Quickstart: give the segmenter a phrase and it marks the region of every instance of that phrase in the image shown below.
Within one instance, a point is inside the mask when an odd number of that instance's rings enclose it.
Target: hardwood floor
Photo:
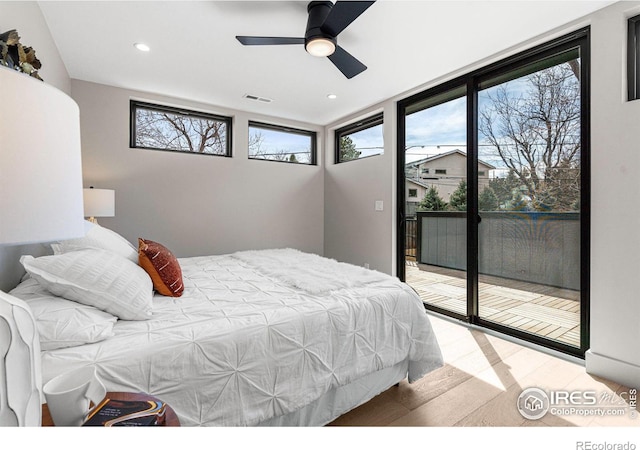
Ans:
[[[411,385],[404,381],[382,393],[367,403],[340,417],[329,425],[336,426],[370,426],[487,427],[640,427],[637,409],[628,407],[629,389],[616,383],[586,374],[583,365],[514,343],[493,335],[467,328],[464,324],[429,315],[443,352],[445,365]],[[549,413],[537,420],[526,420],[517,409],[517,399],[525,388],[536,387],[546,391],[596,392],[599,406],[610,415],[612,410],[621,411],[621,416],[554,415]]]

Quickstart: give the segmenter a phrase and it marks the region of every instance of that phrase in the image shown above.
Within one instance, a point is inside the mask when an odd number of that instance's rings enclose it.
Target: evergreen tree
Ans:
[[[297,159],[295,154],[291,154],[289,158],[289,162],[296,163],[300,162]]]
[[[495,193],[491,186],[486,186],[480,194],[478,199],[479,209],[481,211],[494,211],[499,210],[499,206],[500,206],[498,198]]]
[[[508,204],[507,209],[514,211],[529,211],[529,206],[520,189],[513,189],[512,197]]]
[[[578,198],[572,203],[571,207],[573,211],[580,211],[580,198]]]
[[[345,136],[340,138],[340,160],[348,160],[359,159],[361,152],[356,149],[356,145],[349,136]]]
[[[544,190],[538,194],[532,203],[533,209],[536,211],[546,212],[554,210],[557,202],[556,198],[547,190]]]
[[[498,200],[498,206],[502,208],[507,208],[508,203],[511,201],[514,189],[519,188],[521,184],[519,179],[511,169],[506,177],[490,179],[489,186],[493,191]]]
[[[419,204],[417,210],[420,211],[441,211],[446,209],[447,204],[439,195],[436,188],[433,186],[428,189],[423,199]]]
[[[460,181],[459,185],[455,191],[451,195],[449,203],[449,209],[455,211],[467,211],[467,184],[465,179]]]

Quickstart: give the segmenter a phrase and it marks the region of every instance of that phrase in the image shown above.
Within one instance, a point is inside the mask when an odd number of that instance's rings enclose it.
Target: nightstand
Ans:
[[[155,401],[159,401],[159,399],[149,395],[141,393],[117,392],[107,392],[106,396],[114,400],[133,401],[146,401],[150,400]],[[164,426],[173,427],[179,427],[180,423],[175,411],[166,403],[166,421]],[[42,426],[54,426],[46,403],[42,405]]]

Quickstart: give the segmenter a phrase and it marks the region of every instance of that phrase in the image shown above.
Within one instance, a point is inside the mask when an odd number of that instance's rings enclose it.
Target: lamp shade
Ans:
[[[82,203],[82,178],[79,109],[77,105],[69,96],[48,84],[22,73],[0,66],[0,84],[2,91],[0,102],[0,244],[23,244],[75,238],[84,235]]]
[[[83,189],[84,207],[84,217],[111,217],[115,216],[115,191],[107,189],[96,189],[92,187]]]

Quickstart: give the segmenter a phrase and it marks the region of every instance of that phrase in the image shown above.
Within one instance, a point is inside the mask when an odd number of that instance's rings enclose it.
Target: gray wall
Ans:
[[[395,126],[395,107],[392,101],[372,109],[361,112],[327,128],[327,140],[325,160],[326,167],[325,174],[325,256],[361,266],[368,263],[370,268],[390,274],[395,274],[394,242],[393,238],[395,193],[392,183],[394,179],[395,161],[394,145],[396,133]],[[370,116],[384,110],[383,134],[384,138],[384,154],[338,164],[334,163],[333,129]],[[383,200],[383,211],[375,211],[375,201]]]
[[[100,218],[99,223],[118,232],[136,245],[138,237],[154,240],[164,244],[179,257],[227,253],[247,249],[287,247],[322,254],[324,237],[323,214],[324,205],[323,186],[323,167],[247,159],[248,119],[286,125],[318,132],[320,149],[323,145],[322,128],[314,125],[281,120],[187,101],[80,81],[72,80],[72,96],[80,106],[83,158],[83,176],[86,187],[114,189],[116,198],[116,215],[112,218]],[[233,158],[129,148],[129,99],[135,99],[195,109],[233,117]]]
[[[71,80],[49,31],[43,16],[36,2],[8,1],[0,1],[0,32],[16,29],[21,37],[21,43],[34,48],[37,56],[42,64],[42,68],[39,72],[45,83],[49,84],[65,92],[70,93]],[[0,290],[7,291],[14,287],[19,281],[24,272],[18,261],[21,254],[31,254],[38,256],[46,253],[48,249],[41,244],[26,246],[0,246]],[[0,214],[11,214],[11,211],[1,211]]]

